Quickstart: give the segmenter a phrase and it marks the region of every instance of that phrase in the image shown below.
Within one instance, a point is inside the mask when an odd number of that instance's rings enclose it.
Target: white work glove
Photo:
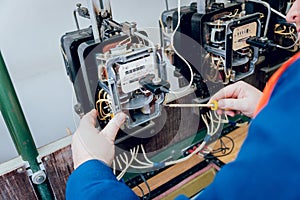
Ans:
[[[74,166],[74,170],[80,165],[89,160],[95,159],[100,160],[107,164],[109,166],[111,166],[114,156],[115,152],[114,143],[116,135],[121,125],[124,123],[126,114],[122,113],[119,113],[113,118],[110,121],[102,131],[95,128],[97,117],[97,111],[94,109],[85,115],[81,120],[78,128],[73,136],[72,141],[72,151]]]
[[[240,112],[247,116],[252,118],[254,114],[255,110],[262,95],[262,94],[263,93],[254,87],[242,81],[240,81],[233,84],[227,86],[222,89],[215,94],[214,94],[210,100],[210,103],[213,99],[214,100],[218,101],[218,109],[220,110],[216,111],[220,114],[224,112],[228,115],[233,117],[236,113]]]

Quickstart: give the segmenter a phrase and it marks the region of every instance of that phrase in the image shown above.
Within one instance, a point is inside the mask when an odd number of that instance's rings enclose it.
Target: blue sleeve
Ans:
[[[210,186],[205,189],[198,199],[205,199],[203,200],[213,199],[232,200],[241,199],[245,200],[250,199],[300,199],[300,192],[299,188],[300,172],[299,174],[300,160],[299,151],[300,133],[299,129],[300,121],[299,115],[300,111],[300,61],[298,60],[286,70],[277,83],[267,106],[253,119],[249,129],[248,135],[237,158],[234,162],[228,164],[218,172],[214,181]]]
[[[182,195],[178,195],[175,199],[176,200],[188,200],[188,198],[184,195],[180,194]]]
[[[80,200],[111,199],[115,199],[130,200],[139,199],[136,195],[127,185],[123,183],[118,181],[110,168],[105,164],[98,160],[89,160],[78,167],[70,176],[67,182],[66,191],[66,199],[71,200]]]

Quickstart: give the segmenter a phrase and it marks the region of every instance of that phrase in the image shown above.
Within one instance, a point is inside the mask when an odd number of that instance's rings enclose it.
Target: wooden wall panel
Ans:
[[[17,169],[11,171],[0,176],[0,199],[7,200],[33,200],[38,199],[36,195],[32,184],[27,175],[27,173],[25,168],[24,166]]]
[[[58,200],[64,200],[65,198],[65,192],[67,180],[69,176],[73,170],[73,162],[72,157],[71,146],[69,145],[52,153],[43,157],[42,156],[42,161],[46,170],[49,181],[55,197]]]

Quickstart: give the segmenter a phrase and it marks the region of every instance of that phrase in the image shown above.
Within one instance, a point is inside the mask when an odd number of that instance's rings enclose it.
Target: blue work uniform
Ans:
[[[276,80],[264,107],[256,116],[252,121],[249,128],[248,135],[235,161],[224,166],[217,174],[213,183],[206,188],[197,198],[206,200],[213,199],[231,200],[260,199],[300,199],[300,137],[300,105],[298,99],[300,102],[300,52],[285,64],[285,68]],[[138,199],[131,189],[121,182],[117,181],[110,168],[100,161],[95,160],[91,160],[86,162],[77,168],[68,179],[66,194],[67,199]],[[188,199],[183,195],[176,198],[179,199]]]

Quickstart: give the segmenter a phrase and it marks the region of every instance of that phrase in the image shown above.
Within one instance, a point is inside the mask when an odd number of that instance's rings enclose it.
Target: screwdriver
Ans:
[[[212,111],[213,110],[217,110],[218,108],[218,102],[214,100],[211,103],[207,104],[167,104],[164,106],[173,107],[210,107]]]

